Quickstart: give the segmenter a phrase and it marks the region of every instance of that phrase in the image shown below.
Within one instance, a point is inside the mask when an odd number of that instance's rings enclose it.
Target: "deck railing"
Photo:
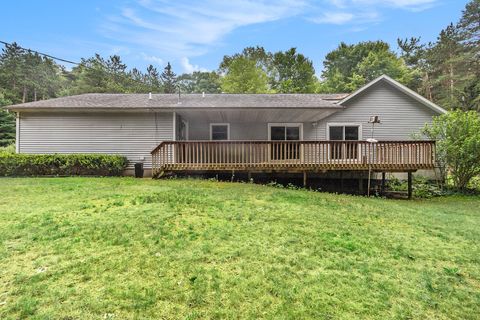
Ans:
[[[433,169],[435,162],[435,141],[381,141],[374,143],[363,141],[164,141],[152,151],[152,167],[154,176],[158,175],[165,171],[224,170],[262,170],[266,171],[273,170],[297,171],[314,170],[360,170],[409,171],[421,169]]]

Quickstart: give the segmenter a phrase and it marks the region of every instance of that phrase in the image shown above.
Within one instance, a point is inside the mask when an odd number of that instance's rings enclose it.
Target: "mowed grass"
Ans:
[[[478,319],[480,314],[480,197],[449,197],[426,200],[389,200],[281,189],[259,185],[192,180],[159,180],[124,178],[19,178],[0,180],[0,319],[231,319],[236,318],[307,319]]]

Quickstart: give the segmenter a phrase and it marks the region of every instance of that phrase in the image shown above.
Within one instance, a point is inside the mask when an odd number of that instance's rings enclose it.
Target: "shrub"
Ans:
[[[16,145],[12,144],[4,147],[0,147],[0,154],[8,153],[9,154],[14,154],[16,149],[15,150],[15,146]]]
[[[437,160],[440,168],[444,168],[444,178],[447,169],[450,171],[453,183],[455,187],[463,190],[466,189],[470,182],[476,175],[480,174],[480,115],[474,111],[465,112],[457,110],[434,118],[433,124],[425,126],[422,132],[429,138],[437,141]]]
[[[17,154],[5,152],[0,152],[0,176],[31,176],[54,175],[83,175],[112,176],[121,175],[127,164],[127,160],[124,156],[97,154],[48,154],[44,155],[34,154]]]
[[[434,182],[422,177],[414,177],[413,188],[413,193],[414,197],[419,198],[430,198],[450,194],[450,192],[441,188]],[[402,181],[396,178],[391,178],[388,182],[387,188],[393,191],[407,191],[408,186],[406,181]]]

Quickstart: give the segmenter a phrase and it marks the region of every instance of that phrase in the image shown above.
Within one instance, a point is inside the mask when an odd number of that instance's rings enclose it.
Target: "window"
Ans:
[[[359,125],[329,125],[329,140],[359,140]]]
[[[328,124],[328,139],[335,141],[347,141],[360,140],[361,130],[361,124]],[[335,143],[330,145],[330,157],[333,159],[356,159],[358,156],[358,146],[357,144],[345,142],[346,143]]]
[[[213,123],[211,124],[210,125],[210,140],[229,140],[230,138],[230,127],[228,123]]]
[[[302,124],[269,124],[269,140],[301,140],[301,132]]]
[[[276,141],[297,141],[302,139],[302,124],[286,124],[269,124],[269,140]],[[272,144],[271,149],[271,158],[275,160],[298,159],[300,154],[300,144],[296,143],[290,143],[288,144]]]

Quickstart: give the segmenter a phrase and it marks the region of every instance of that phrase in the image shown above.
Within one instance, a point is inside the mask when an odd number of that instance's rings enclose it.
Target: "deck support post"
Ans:
[[[251,182],[252,178],[252,175],[250,170],[249,172],[248,170],[247,175],[248,182]]]
[[[359,178],[358,182],[359,194],[363,195],[364,193],[364,180],[363,178]]]
[[[231,182],[234,182],[235,172],[236,171],[232,170],[231,177]]]
[[[412,197],[412,172],[408,172],[408,199],[411,199]]]
[[[307,171],[303,171],[303,187],[306,188],[307,184]]]
[[[381,190],[381,192],[383,195],[385,191],[386,181],[386,173],[384,172],[382,172]]]
[[[341,193],[345,192],[344,191],[344,182],[343,175],[343,171],[340,171],[340,185]]]

